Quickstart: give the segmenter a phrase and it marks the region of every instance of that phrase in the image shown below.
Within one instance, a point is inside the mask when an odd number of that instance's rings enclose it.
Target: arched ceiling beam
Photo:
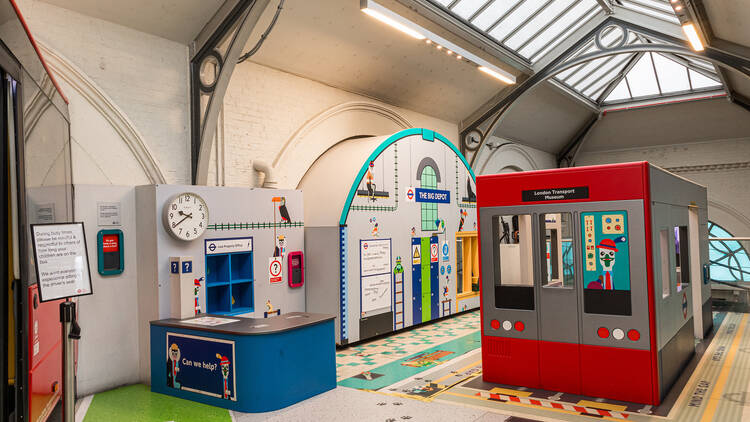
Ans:
[[[208,163],[210,159],[211,146],[216,132],[219,113],[222,107],[224,97],[235,66],[257,22],[271,0],[227,0],[229,6],[222,6],[214,17],[199,35],[191,47],[197,51],[192,56],[190,66],[191,94],[191,176],[193,184],[206,184],[208,177]]]

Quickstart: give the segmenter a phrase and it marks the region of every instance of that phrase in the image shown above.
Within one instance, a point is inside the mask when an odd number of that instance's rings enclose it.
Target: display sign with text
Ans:
[[[188,391],[228,400],[237,401],[235,370],[236,361],[235,352],[235,346],[234,341],[167,332],[166,337],[166,360],[165,365],[167,386],[171,388]]]
[[[87,251],[83,223],[57,223],[53,224],[35,224],[31,226],[33,250],[37,273],[37,279],[39,284],[40,300],[43,302],[66,298],[92,294],[92,289]]]
[[[446,190],[428,189],[420,188],[416,188],[416,196],[415,198],[416,202],[432,203],[449,204],[450,202],[450,191]]]
[[[587,186],[581,186],[577,187],[547,188],[544,189],[528,190],[522,191],[522,202],[549,201],[584,199],[589,198],[589,190]]]

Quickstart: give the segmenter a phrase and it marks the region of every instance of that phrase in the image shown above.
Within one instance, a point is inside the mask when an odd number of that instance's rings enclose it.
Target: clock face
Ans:
[[[204,200],[199,195],[187,192],[178,194],[172,197],[165,205],[163,213],[163,220],[167,232],[177,239],[187,241],[193,240],[199,238],[204,232],[208,226],[209,214],[208,208]]]

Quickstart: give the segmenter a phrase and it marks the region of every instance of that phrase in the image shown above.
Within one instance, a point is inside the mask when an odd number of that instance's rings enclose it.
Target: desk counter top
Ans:
[[[151,321],[151,325],[194,330],[231,335],[262,335],[278,333],[294,330],[303,327],[320,323],[334,319],[334,315],[300,312],[293,312],[286,314],[265,318],[251,318],[206,314],[202,314],[193,318],[179,319],[174,318]],[[203,324],[191,321],[204,317],[217,318],[234,321],[215,325]]]

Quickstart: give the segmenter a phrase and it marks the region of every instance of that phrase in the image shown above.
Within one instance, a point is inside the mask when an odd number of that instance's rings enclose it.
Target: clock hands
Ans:
[[[172,226],[175,227],[176,227],[184,221],[189,218],[193,218],[192,214],[189,214],[185,213],[181,210],[177,212],[179,213],[177,214],[184,216],[182,220],[181,220]]]

